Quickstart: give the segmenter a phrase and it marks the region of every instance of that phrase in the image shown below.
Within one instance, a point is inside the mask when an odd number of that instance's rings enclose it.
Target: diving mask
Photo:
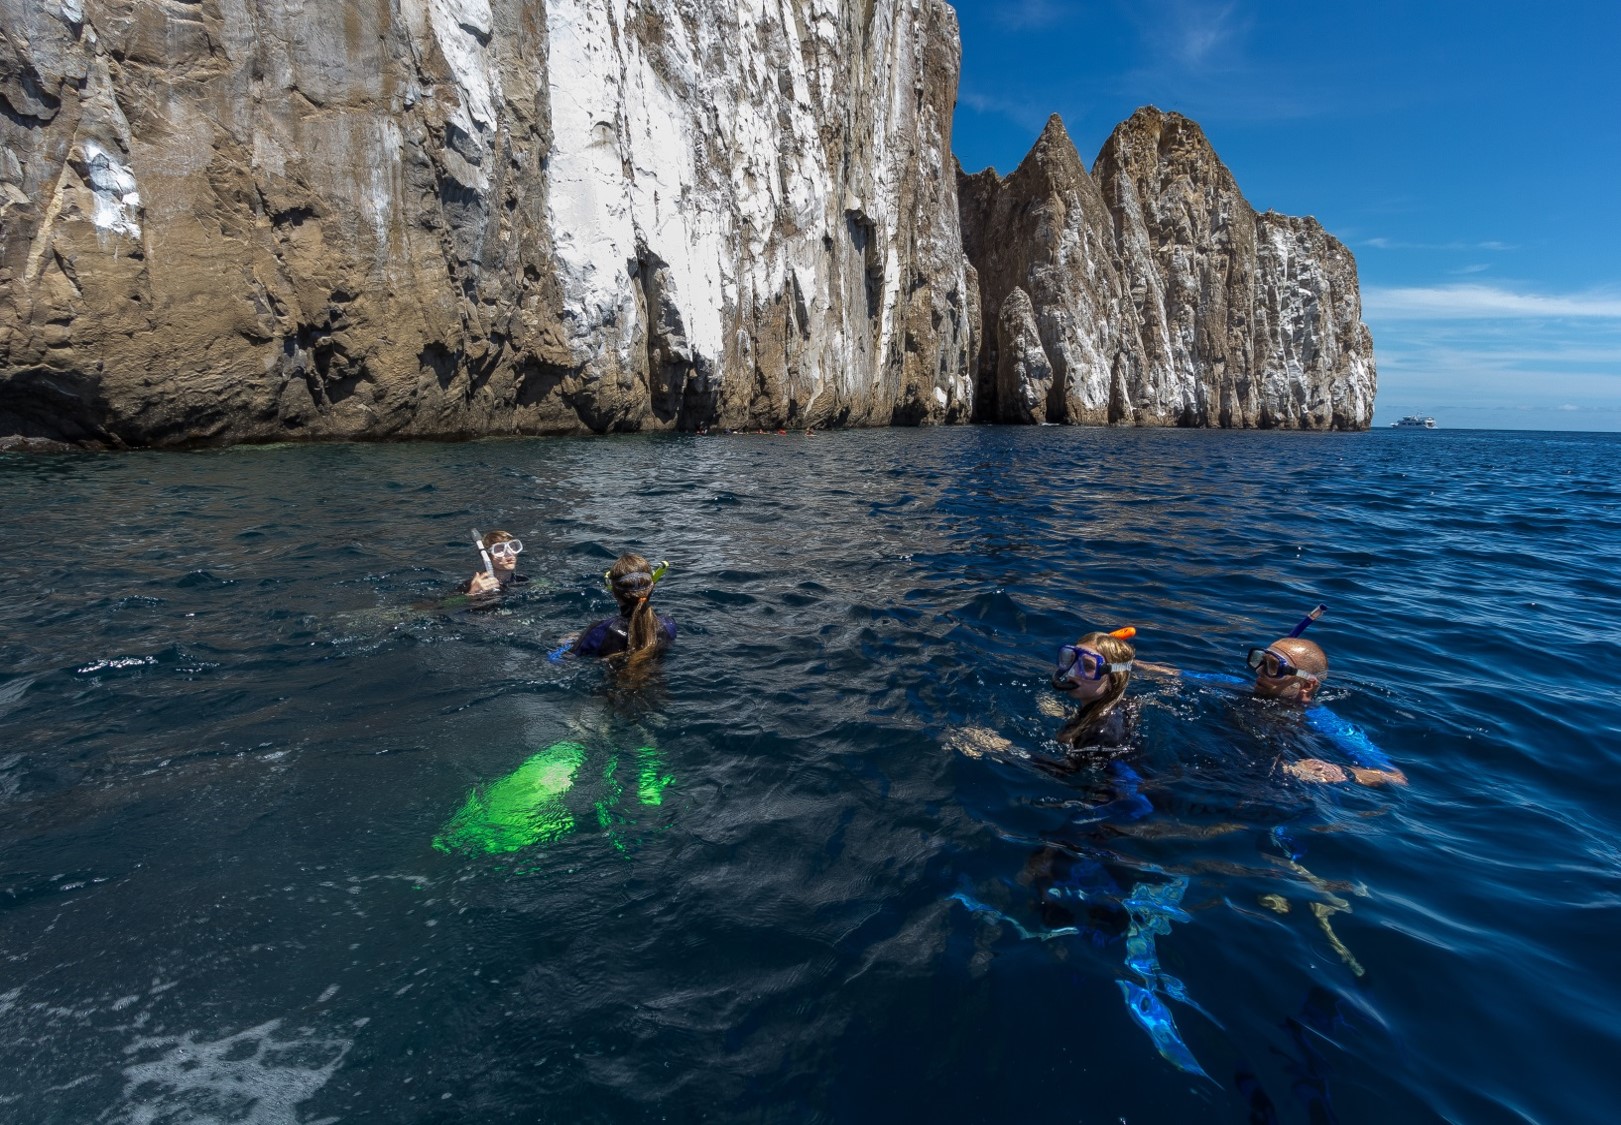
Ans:
[[[1065,645],[1058,648],[1057,669],[1053,678],[1055,685],[1065,681],[1101,680],[1107,675],[1119,672],[1129,672],[1133,662],[1110,663],[1101,653],[1075,645]]]
[[[1248,654],[1246,662],[1249,668],[1269,678],[1278,679],[1290,677],[1297,677],[1314,683],[1319,682],[1320,676],[1301,670],[1289,662],[1287,657],[1269,648],[1252,648]]]

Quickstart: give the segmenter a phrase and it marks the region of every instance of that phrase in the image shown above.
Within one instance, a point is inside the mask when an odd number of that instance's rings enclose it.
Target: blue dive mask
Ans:
[[[1058,649],[1057,668],[1053,678],[1055,683],[1065,680],[1075,681],[1100,680],[1105,676],[1117,672],[1128,672],[1132,667],[1132,661],[1111,664],[1101,653],[1075,645],[1063,645]]]
[[[1287,657],[1269,648],[1252,648],[1248,654],[1246,662],[1249,668],[1270,678],[1298,677],[1313,682],[1319,682],[1319,677],[1311,673],[1301,670],[1290,663]]]

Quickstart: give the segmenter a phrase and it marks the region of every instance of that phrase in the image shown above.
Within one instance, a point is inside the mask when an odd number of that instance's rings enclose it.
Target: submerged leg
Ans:
[[[661,806],[664,790],[675,781],[673,776],[664,774],[662,760],[658,750],[651,746],[643,746],[637,750],[638,771],[637,788],[638,801],[645,806]]]

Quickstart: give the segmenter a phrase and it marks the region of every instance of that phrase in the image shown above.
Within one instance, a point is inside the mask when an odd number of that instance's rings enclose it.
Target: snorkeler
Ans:
[[[1118,746],[1126,742],[1130,710],[1122,705],[1136,653],[1127,640],[1135,636],[1135,628],[1128,626],[1109,632],[1089,632],[1072,644],[1060,646],[1056,670],[1051,679],[1052,687],[1078,704],[1079,708],[1058,732],[1056,739],[1073,751],[1092,746]]]
[[[1254,673],[1253,696],[1301,706],[1307,727],[1331,741],[1352,763],[1349,769],[1314,756],[1285,763],[1283,769],[1292,776],[1304,781],[1336,783],[1352,780],[1364,785],[1407,784],[1406,775],[1358,727],[1337,717],[1326,707],[1312,702],[1328,673],[1328,660],[1321,646],[1300,636],[1327,608],[1319,604],[1287,635],[1264,647],[1250,648],[1245,662]],[[1237,684],[1244,682],[1223,674],[1182,673],[1168,666],[1139,662],[1137,666],[1147,672],[1176,675],[1196,681]]]
[[[523,543],[509,532],[500,530],[490,532],[481,536],[474,530],[474,539],[486,568],[475,573],[464,586],[462,592],[468,595],[478,595],[504,591],[511,586],[525,584],[530,579],[517,573],[517,557],[523,550]]]
[[[623,655],[629,662],[660,654],[675,639],[677,628],[672,618],[657,616],[650,604],[650,598],[657,583],[668,570],[668,562],[661,562],[656,568],[639,554],[625,553],[604,576],[608,586],[619,607],[619,615],[598,622],[581,634],[568,651],[579,656],[608,657]]]
[[[1317,757],[1286,762],[1284,770],[1300,780],[1335,783],[1353,779],[1362,785],[1408,784],[1405,774],[1355,726],[1338,718],[1325,707],[1312,702],[1329,669],[1326,655],[1319,645],[1293,634],[1264,647],[1250,650],[1247,663],[1256,673],[1254,696],[1298,704],[1305,708],[1304,717],[1308,727],[1326,737],[1345,753],[1353,765],[1348,769]]]

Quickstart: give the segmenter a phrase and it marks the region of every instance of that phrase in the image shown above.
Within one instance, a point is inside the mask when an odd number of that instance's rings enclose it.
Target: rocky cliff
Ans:
[[[405,0],[312,4],[291,0],[0,0],[0,433],[121,446],[294,437],[393,437],[750,425],[959,421],[970,417],[977,315],[960,242],[949,136],[959,59],[955,15],[942,0],[779,0]]]
[[[1255,214],[1194,124],[1146,109],[1118,128],[1089,174],[1056,119],[1015,174],[953,175],[949,136],[960,54],[954,13],[942,0],[390,0],[310,5],[299,0],[0,0],[0,434],[116,447],[291,438],[383,438],[753,426],[1005,421],[1361,428],[1370,421],[1375,374],[1350,254],[1312,221]]]
[[[1254,213],[1198,126],[1185,118],[1145,107],[1112,133],[1089,175],[1056,115],[1021,166],[1003,181],[991,170],[958,179],[964,244],[976,272],[987,333],[977,378],[980,412],[994,420],[1364,430],[1371,422],[1376,379],[1370,334],[1362,323],[1355,262],[1348,250],[1312,220]]]

